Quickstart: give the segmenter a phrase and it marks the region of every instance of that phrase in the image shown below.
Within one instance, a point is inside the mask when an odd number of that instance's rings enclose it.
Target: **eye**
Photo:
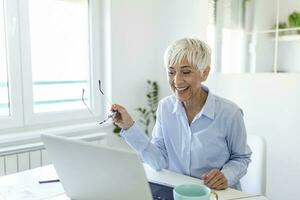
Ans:
[[[175,75],[175,71],[168,71],[168,75]]]
[[[190,70],[186,70],[181,72],[184,74],[190,74],[192,72]]]

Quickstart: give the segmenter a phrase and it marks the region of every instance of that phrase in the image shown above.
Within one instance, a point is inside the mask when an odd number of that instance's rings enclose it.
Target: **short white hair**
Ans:
[[[172,43],[166,50],[164,56],[164,63],[166,67],[169,67],[182,62],[186,58],[187,62],[193,66],[197,67],[199,69],[204,69],[209,66],[210,66],[211,62],[211,51],[209,46],[204,42],[198,39],[190,38],[183,38]]]

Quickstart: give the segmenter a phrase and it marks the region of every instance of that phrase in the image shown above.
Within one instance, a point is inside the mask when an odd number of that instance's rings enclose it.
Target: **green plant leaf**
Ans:
[[[146,121],[143,119],[139,119],[139,122],[144,125],[146,124]]]
[[[156,81],[147,80],[147,87],[146,98],[147,106],[144,108],[141,107],[137,108],[137,112],[138,110],[140,114],[140,118],[139,121],[143,127],[146,133],[150,132],[149,131],[149,127],[152,121],[155,122],[156,118],[156,112],[158,104],[158,101],[159,87]]]
[[[147,127],[150,123],[150,119],[147,119],[146,123]]]
[[[300,12],[296,12],[296,11],[292,13],[288,16],[288,18],[289,26],[292,27],[300,27]]]
[[[149,111],[145,113],[144,118],[148,118],[148,116],[152,113]]]
[[[120,134],[118,133],[120,133],[122,129],[115,124],[116,123],[113,123],[114,127],[113,132],[114,133],[118,135]]]

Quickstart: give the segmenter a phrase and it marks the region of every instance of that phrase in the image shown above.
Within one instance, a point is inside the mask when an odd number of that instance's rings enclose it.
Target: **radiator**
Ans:
[[[0,149],[0,176],[6,175],[42,166],[46,165],[51,164],[44,146],[43,143],[34,143],[30,144],[22,145]],[[92,134],[81,136],[75,137],[76,139],[80,139],[98,144],[102,144],[106,142],[103,140],[108,135],[105,133],[95,133],[97,134]]]

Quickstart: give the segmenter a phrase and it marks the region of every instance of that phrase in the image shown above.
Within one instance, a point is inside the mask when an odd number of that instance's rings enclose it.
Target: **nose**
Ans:
[[[174,80],[173,80],[175,84],[175,85],[179,85],[180,83],[184,82],[184,80],[181,73],[176,73],[174,77]]]

